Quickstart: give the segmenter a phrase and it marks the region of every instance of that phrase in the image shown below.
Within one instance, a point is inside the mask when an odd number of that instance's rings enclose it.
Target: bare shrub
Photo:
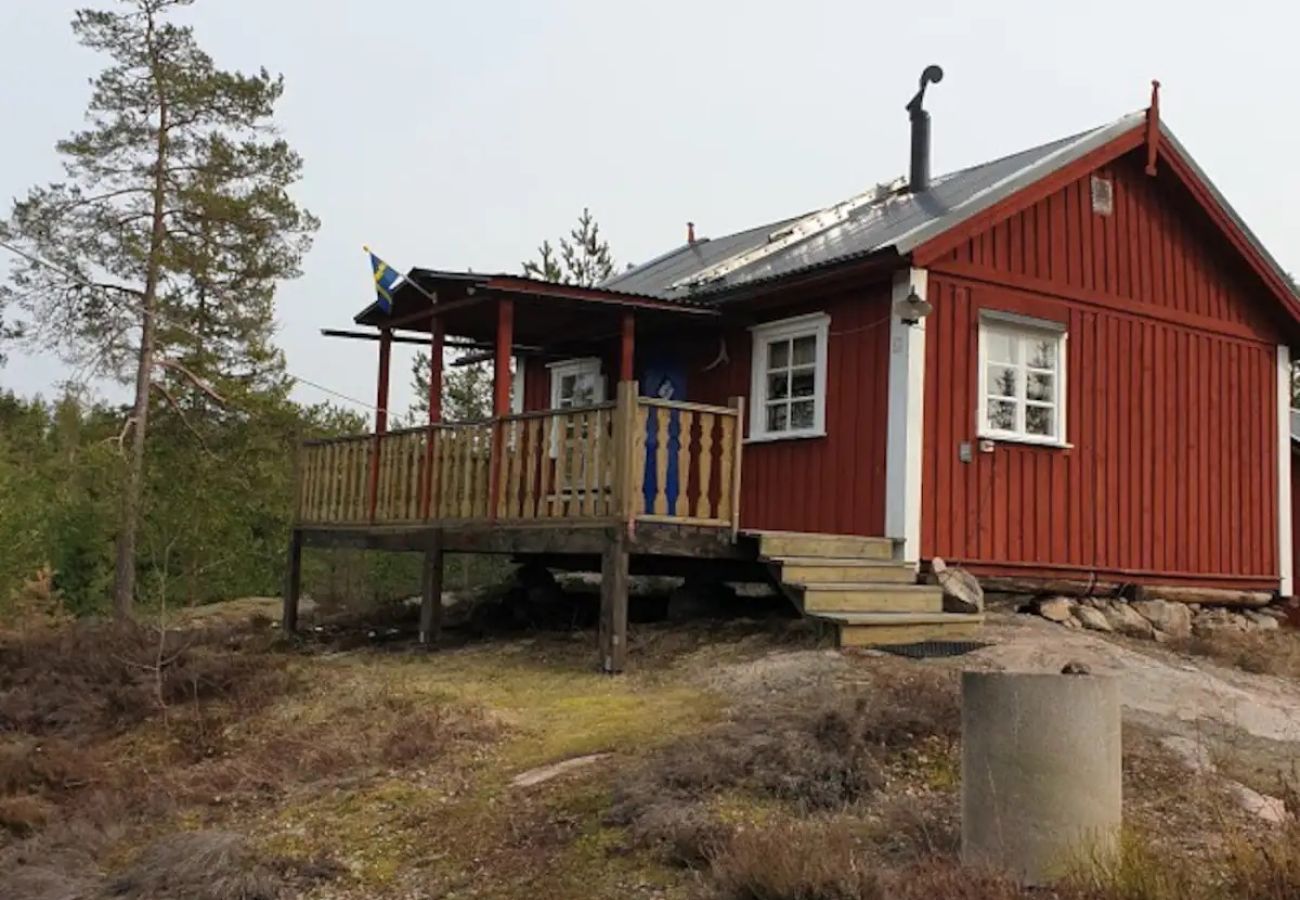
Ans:
[[[106,895],[134,900],[154,900],[165,897],[171,900],[277,900],[286,893],[285,878],[271,866],[254,855],[243,837],[232,833],[212,831],[196,831],[170,835],[149,845],[125,871],[109,883]]]
[[[258,727],[223,736],[220,751],[201,760],[186,760],[183,747],[177,751],[189,765],[182,765],[160,776],[157,786],[179,800],[228,803],[250,797],[276,795],[293,786],[317,782],[347,772],[397,769],[417,765],[443,756],[456,744],[467,741],[486,741],[496,737],[497,727],[478,710],[453,708],[386,692],[379,693],[344,705],[322,718],[288,717],[259,722]]]
[[[699,868],[720,852],[730,838],[731,831],[703,802],[660,802],[643,808],[629,826],[633,845],[654,847],[662,861],[670,865],[688,868]]]
[[[63,629],[39,632],[25,637],[0,635],[0,729],[39,735],[76,735],[79,739],[122,730],[163,711],[170,704],[214,698],[233,699],[248,704],[263,704],[291,686],[282,660],[266,654],[238,652],[243,635],[229,630],[160,631],[135,624],[80,622]]]
[[[952,856],[937,856],[891,873],[886,894],[891,900],[990,900],[1030,900],[1035,897],[1044,900],[1066,900],[1057,891],[1039,892],[1023,888],[1013,878],[995,871],[962,865]]]
[[[864,800],[886,785],[893,762],[925,743],[952,750],[961,725],[956,683],[948,676],[918,668],[899,678],[897,673],[866,690],[847,692],[825,699],[818,693],[747,707],[735,718],[701,735],[677,742],[657,753],[616,788],[606,822],[627,827],[634,845],[658,847],[673,862],[691,864],[706,855],[723,832],[709,824],[701,802],[730,790],[781,801],[802,812],[841,809]]]
[[[1181,651],[1211,659],[1253,673],[1279,676],[1300,680],[1300,634],[1290,629],[1242,632],[1220,629],[1179,642],[1174,646]]]
[[[877,875],[864,867],[859,838],[850,827],[842,823],[792,823],[775,827],[738,832],[713,860],[709,870],[710,889],[715,900],[878,900],[888,897]]]
[[[42,740],[22,735],[15,735],[0,741],[0,795],[35,791],[59,793],[80,787],[99,779],[101,771],[100,764],[92,754],[65,740],[54,738]]]
[[[1227,859],[1228,885],[1231,896],[1240,900],[1280,900],[1300,897],[1300,821],[1295,818],[1300,812],[1300,797],[1295,788],[1289,788],[1285,800],[1292,817],[1285,826],[1269,835],[1265,840],[1248,840],[1238,837],[1228,842]]]
[[[0,797],[0,827],[17,836],[29,835],[45,825],[53,814],[53,807],[39,796],[28,794],[14,796]]]

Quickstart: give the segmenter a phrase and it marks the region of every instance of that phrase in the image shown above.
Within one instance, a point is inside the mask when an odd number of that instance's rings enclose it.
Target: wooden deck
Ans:
[[[425,554],[421,641],[434,641],[439,629],[443,553],[509,554],[598,569],[602,572],[601,661],[606,672],[622,671],[626,658],[627,582],[634,556],[640,565],[674,565],[687,568],[711,562],[754,563],[756,550],[738,538],[743,416],[741,400],[727,407],[667,402],[638,396],[636,382],[621,382],[614,403],[498,417],[485,422],[429,425],[420,428],[305,442],[298,456],[296,518],[290,546],[283,623],[286,630],[296,630],[303,547],[358,547]]]

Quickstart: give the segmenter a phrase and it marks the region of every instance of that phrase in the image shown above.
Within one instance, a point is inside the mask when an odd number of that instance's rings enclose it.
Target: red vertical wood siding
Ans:
[[[741,520],[744,528],[870,535],[883,535],[884,518],[890,286],[882,284],[805,300],[779,310],[766,310],[755,318],[758,323],[824,310],[830,316],[827,369],[826,437],[746,443],[742,473]],[[734,328],[726,336],[730,363],[709,372],[698,371],[717,356],[716,341],[702,346],[701,363],[688,373],[691,400],[722,405],[731,396],[750,396],[752,338],[747,329]]]
[[[1098,172],[1113,182],[1114,213],[1093,214],[1089,178],[1083,178],[960,246],[931,267],[930,296],[936,311],[927,324],[927,383],[921,554],[965,561],[983,571],[1073,570],[1122,580],[1277,586],[1276,332],[1266,291],[1216,235],[1169,175],[1150,179],[1131,154]],[[1003,309],[1067,325],[1067,449],[998,442],[992,454],[977,451],[978,327],[980,309]],[[959,462],[960,443],[973,443],[973,462]]]
[[[754,323],[768,322],[819,311],[830,315],[827,368],[826,437],[750,443],[744,444],[741,495],[742,528],[883,535],[884,517],[890,286],[886,283],[833,293],[822,293],[751,314]],[[719,337],[715,332],[675,335],[670,339],[652,335],[638,336],[637,359],[655,358],[662,349],[675,354],[684,362],[688,401],[725,406],[731,397],[750,398],[752,338],[747,328],[735,324],[725,330],[728,362],[704,372],[719,356]],[[530,358],[525,379],[525,410],[543,410],[550,406],[550,374],[544,359]],[[605,370],[609,378],[611,360],[606,359]]]

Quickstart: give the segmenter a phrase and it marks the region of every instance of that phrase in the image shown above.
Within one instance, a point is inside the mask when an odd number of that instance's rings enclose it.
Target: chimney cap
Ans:
[[[936,64],[931,64],[926,67],[921,74],[919,81],[919,89],[915,96],[909,101],[906,107],[913,115],[920,113],[926,89],[929,84],[942,82],[944,75],[942,67]]]

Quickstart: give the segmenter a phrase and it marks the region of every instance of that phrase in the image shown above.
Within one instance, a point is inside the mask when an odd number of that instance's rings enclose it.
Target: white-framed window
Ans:
[[[823,312],[764,324],[752,328],[753,339],[750,426],[750,440],[764,440],[821,436],[825,434],[826,368],[830,316]]]
[[[992,311],[983,311],[979,325],[979,435],[995,439],[1059,445],[1066,444],[1066,329],[1061,323]]]
[[[605,402],[605,385],[599,358],[580,358],[550,364],[551,390],[551,408],[556,409],[587,406]]]

